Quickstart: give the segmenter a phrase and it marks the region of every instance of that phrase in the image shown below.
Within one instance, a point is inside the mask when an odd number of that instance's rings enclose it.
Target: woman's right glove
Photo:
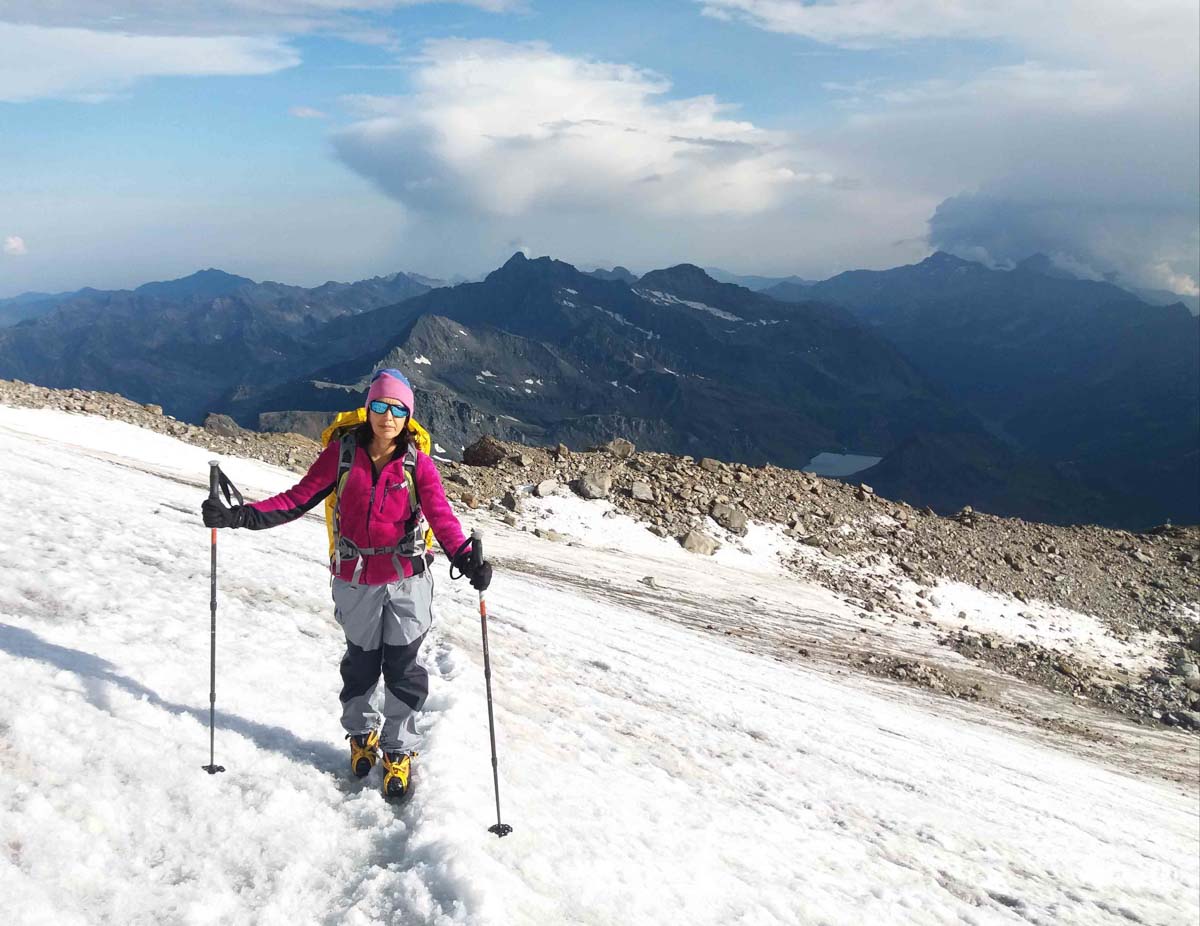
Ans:
[[[206,527],[215,528],[239,528],[244,525],[245,517],[245,510],[243,505],[228,507],[218,499],[206,498],[201,507],[203,520]]]

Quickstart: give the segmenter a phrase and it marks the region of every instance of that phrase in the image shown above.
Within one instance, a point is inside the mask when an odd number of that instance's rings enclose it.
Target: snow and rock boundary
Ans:
[[[910,622],[935,634],[940,645],[1001,675],[1147,723],[1200,732],[1200,527],[1164,526],[1138,533],[1089,525],[1057,527],[965,509],[948,517],[880,497],[870,489],[797,471],[638,451],[629,441],[617,440],[591,451],[530,447],[486,438],[465,455],[480,465],[441,461],[450,499],[466,509],[491,509],[510,524],[554,541],[564,534],[531,518],[538,496],[568,494],[600,500],[641,523],[656,537],[673,538],[700,555],[738,546],[750,524],[772,525],[788,542],[776,555],[790,574],[832,590],[865,621]],[[120,420],[225,454],[232,453],[303,473],[320,447],[301,435],[247,431],[222,416],[210,416],[205,428],[173,419],[156,406],[138,404],[118,395],[0,381],[0,405],[56,408]],[[881,655],[865,644],[848,662],[858,670],[967,699],[979,698],[978,681],[961,685],[930,662]],[[1056,633],[1056,626],[1094,624],[1085,634]]]

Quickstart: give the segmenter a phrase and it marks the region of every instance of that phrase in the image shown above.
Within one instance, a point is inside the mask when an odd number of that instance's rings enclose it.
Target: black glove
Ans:
[[[239,528],[243,526],[245,518],[244,506],[238,505],[229,508],[217,499],[207,498],[202,504],[202,511],[203,521],[206,527],[215,528]]]
[[[470,550],[456,556],[452,562],[452,566],[468,578],[472,587],[479,591],[484,591],[489,587],[492,577],[492,568],[489,562],[485,560],[476,564]]]
[[[492,577],[493,570],[489,562],[484,559],[478,566],[474,568],[473,572],[468,574],[469,580],[472,587],[479,591],[484,591],[489,587]]]

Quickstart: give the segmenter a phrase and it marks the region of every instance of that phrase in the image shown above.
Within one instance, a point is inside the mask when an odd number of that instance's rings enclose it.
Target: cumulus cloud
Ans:
[[[954,195],[940,204],[930,220],[930,239],[933,246],[995,265],[1008,266],[1036,252],[1046,253],[1061,267],[1083,278],[1109,279],[1186,294],[1197,293],[1195,270],[1200,252],[1200,240],[1196,228],[1196,213],[1183,204],[1153,208],[1124,208],[1104,198],[1091,198],[1078,194],[1052,199],[1001,190]]]
[[[21,256],[28,253],[26,243],[21,236],[11,235],[4,238],[2,246],[3,253],[10,256]]]
[[[336,151],[345,162],[407,206],[432,212],[447,210],[511,217],[535,210],[564,209],[681,215],[758,213],[796,198],[812,187],[831,184],[834,174],[814,166],[794,138],[733,117],[733,107],[710,96],[668,100],[669,82],[661,76],[632,66],[560,55],[541,43],[511,44],[495,41],[444,40],[427,43],[414,77],[414,92],[406,96],[350,98],[359,120],[335,136]]]

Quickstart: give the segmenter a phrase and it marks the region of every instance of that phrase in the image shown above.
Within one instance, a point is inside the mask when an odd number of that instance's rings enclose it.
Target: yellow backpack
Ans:
[[[334,490],[325,500],[325,512],[331,561],[337,559],[340,529],[338,510],[338,499],[353,461],[355,449],[354,430],[368,420],[365,406],[356,409],[339,413],[331,424],[323,431],[321,439],[322,447],[326,447],[335,440],[340,442],[339,468]],[[420,516],[420,503],[415,482],[415,455],[411,460],[406,458],[404,467],[410,502],[410,509],[419,523]],[[411,416],[407,424],[412,446],[424,453],[430,454],[432,445],[430,434]],[[433,531],[427,525],[424,534],[425,549],[431,549],[434,541]]]

